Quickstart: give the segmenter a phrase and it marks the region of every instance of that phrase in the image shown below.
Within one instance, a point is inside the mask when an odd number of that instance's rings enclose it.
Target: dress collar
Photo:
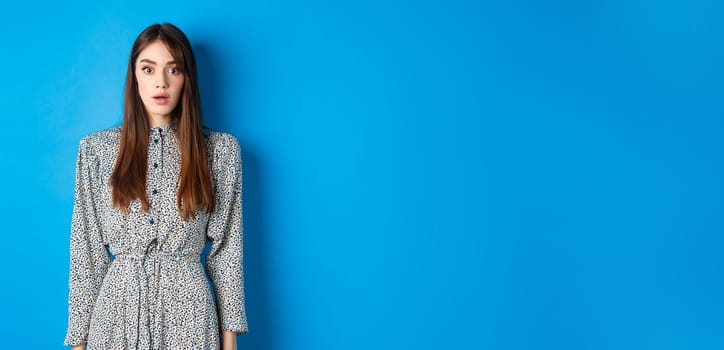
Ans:
[[[160,131],[163,133],[167,133],[171,130],[171,126],[170,124],[166,124],[162,126],[152,127],[150,130],[151,133],[156,133]]]

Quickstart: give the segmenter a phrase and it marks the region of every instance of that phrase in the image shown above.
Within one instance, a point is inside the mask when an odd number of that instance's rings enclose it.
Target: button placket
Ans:
[[[158,220],[155,218],[158,214],[158,207],[160,203],[160,199],[158,197],[158,188],[160,181],[162,168],[161,164],[163,152],[163,138],[162,129],[160,128],[154,130],[151,136],[152,142],[150,145],[149,149],[151,168],[149,172],[149,183],[150,195],[149,201],[151,205],[151,209],[149,212],[149,223],[156,238],[158,235]]]

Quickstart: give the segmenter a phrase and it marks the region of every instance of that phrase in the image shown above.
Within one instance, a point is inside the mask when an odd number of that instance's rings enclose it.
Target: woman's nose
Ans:
[[[156,88],[167,88],[168,86],[167,80],[165,76],[162,75],[156,83]]]

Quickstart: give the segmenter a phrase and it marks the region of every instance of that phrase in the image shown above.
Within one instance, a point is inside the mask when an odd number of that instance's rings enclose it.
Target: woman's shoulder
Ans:
[[[222,149],[240,152],[240,145],[238,139],[233,135],[231,133],[219,131],[214,130],[204,125],[203,130],[204,136],[209,146],[213,150],[218,150]]]
[[[120,139],[121,130],[121,126],[117,126],[93,132],[82,137],[81,142],[93,144],[103,143],[109,141],[115,141]]]
[[[104,149],[110,147],[117,147],[120,140],[121,130],[121,126],[116,126],[110,128],[99,130],[86,135],[81,138],[79,147],[88,150],[93,150]]]

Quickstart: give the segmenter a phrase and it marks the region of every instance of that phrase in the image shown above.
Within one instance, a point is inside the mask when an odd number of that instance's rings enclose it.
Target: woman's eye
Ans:
[[[148,67],[144,67],[142,68],[143,72],[144,72],[148,74],[152,73],[153,69],[152,71],[152,68]]]
[[[174,67],[175,68],[170,68],[168,71],[169,73],[174,75],[179,73],[179,70],[178,69]]]

